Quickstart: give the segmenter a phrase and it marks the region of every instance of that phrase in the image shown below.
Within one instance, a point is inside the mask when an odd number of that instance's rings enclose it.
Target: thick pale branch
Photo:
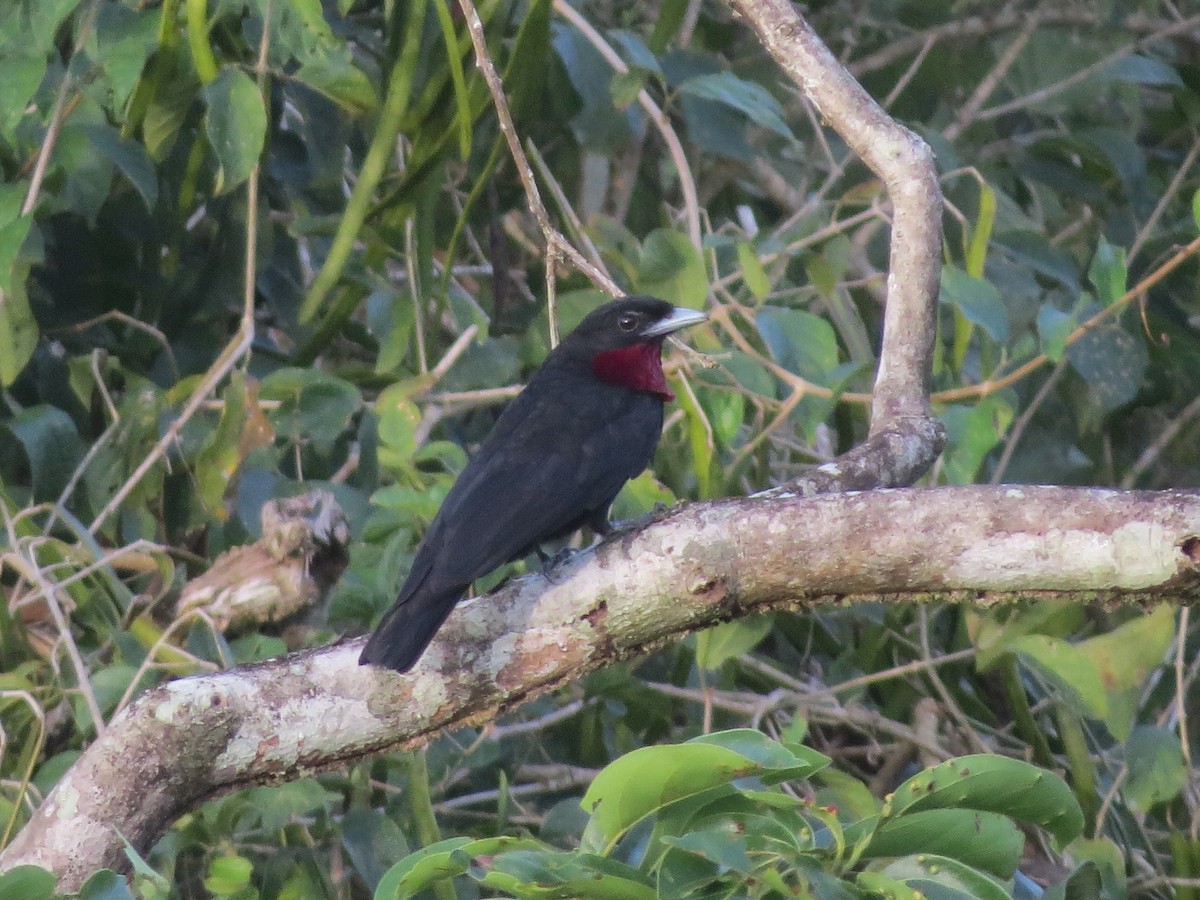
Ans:
[[[221,791],[336,766],[385,749],[419,744],[446,727],[490,719],[502,710],[617,659],[643,652],[690,631],[745,614],[827,600],[940,595],[996,600],[1033,593],[1192,601],[1200,591],[1200,494],[1137,493],[1061,488],[974,487],[720,501],[682,507],[641,530],[621,533],[567,563],[552,583],[539,575],[518,579],[493,595],[462,605],[411,676],[357,666],[358,641],[234,671],[179,680],[147,693],[117,718],[57,786],[0,860],[0,869],[31,862],[55,870],[65,888],[76,888],[87,874],[102,866],[124,867],[122,834],[143,851],[182,813]]]
[[[943,449],[942,428],[930,425],[929,390],[942,240],[942,194],[930,145],[890,117],[848,73],[801,16],[790,0],[730,0],[730,5],[745,18],[774,59],[846,143],[883,182],[892,203],[892,248],[888,264],[887,308],[883,318],[883,339],[871,402],[871,437],[886,431],[910,445],[901,456],[923,460],[912,480],[918,478]],[[848,484],[826,477],[819,480],[823,490],[846,490]],[[798,488],[807,494],[817,489],[816,481]],[[894,477],[881,484],[905,484]]]

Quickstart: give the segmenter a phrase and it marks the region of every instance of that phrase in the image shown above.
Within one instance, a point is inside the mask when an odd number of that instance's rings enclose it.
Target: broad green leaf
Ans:
[[[1080,272],[1070,255],[1050,242],[1046,235],[1032,231],[1010,231],[996,234],[992,242],[1002,248],[1018,264],[1023,265],[1036,273],[1058,281],[1074,296],[1081,291]]]
[[[825,757],[803,748],[788,749],[751,728],[700,736],[684,744],[640,748],[618,758],[597,775],[581,802],[591,817],[584,835],[583,847],[605,851],[630,827],[651,813],[677,801],[691,797],[749,775],[756,775],[765,779],[799,777],[812,773],[828,762]]]
[[[475,840],[461,836],[448,839],[429,845],[410,854],[391,867],[380,881],[374,893],[374,900],[402,900],[413,896],[437,882],[463,874],[477,857],[490,857],[507,850],[527,849],[542,850],[545,846],[536,841],[506,837],[498,837]]]
[[[747,874],[754,872],[755,866],[749,855],[743,828],[736,821],[726,821],[690,831],[678,836],[665,836],[662,842],[708,860],[725,869]]]
[[[983,873],[951,858],[929,854],[920,854],[899,859],[884,868],[881,873],[895,879],[914,892],[915,896],[932,900],[1011,900],[1011,894],[1002,884]]]
[[[226,67],[202,90],[206,107],[205,131],[220,167],[216,188],[218,193],[228,192],[245,182],[263,150],[267,124],[263,98],[253,80],[241,70]]]
[[[127,884],[125,878],[108,869],[104,869],[91,874],[78,892],[78,900],[135,900],[135,895]],[[3,896],[3,888],[0,886],[0,896]]]
[[[341,839],[352,864],[370,891],[374,891],[385,874],[390,863],[407,855],[409,851],[404,835],[394,819],[373,808],[357,807],[347,811],[341,822]]]
[[[1175,68],[1160,59],[1140,54],[1130,54],[1115,61],[1103,71],[1105,76],[1114,80],[1144,85],[1171,86],[1182,86],[1184,82]]]
[[[26,282],[32,262],[17,259],[32,222],[32,216],[25,216],[0,227],[0,385],[10,386],[22,372],[36,348],[40,332],[28,300]]]
[[[1065,353],[1067,339],[1077,326],[1078,319],[1076,314],[1062,312],[1048,300],[1040,306],[1036,318],[1036,324],[1042,351],[1051,361],[1057,363]]]
[[[35,47],[18,47],[8,49],[0,54],[0,84],[4,84],[4,90],[0,92],[0,135],[10,139],[17,127],[28,114],[26,109],[45,76],[47,67],[46,54]]]
[[[688,744],[716,745],[733,750],[758,763],[764,770],[759,776],[770,783],[793,778],[806,778],[829,765],[829,759],[821,753],[801,745],[785,745],[752,728],[738,728],[698,736],[689,740]]]
[[[741,656],[754,648],[769,634],[774,624],[774,617],[770,615],[752,617],[721,624],[700,632],[696,637],[696,659],[698,666],[711,671],[717,669],[726,662]]]
[[[278,370],[265,378],[258,389],[262,400],[279,400],[279,406],[270,412],[269,419],[280,436],[321,444],[331,444],[349,424],[351,418],[361,407],[361,397],[354,385],[335,377],[313,369],[286,368]]]
[[[668,229],[657,229],[648,235],[643,245],[637,273],[637,287],[640,292],[660,297],[676,305],[698,309],[703,308],[708,294],[708,280],[703,259],[684,234]]]
[[[1101,236],[1099,244],[1088,271],[1088,279],[1095,289],[1098,298],[1103,306],[1108,306],[1123,296],[1127,289],[1127,268],[1124,249],[1110,244]]]
[[[838,344],[832,327],[825,319],[804,311],[765,306],[758,311],[755,322],[772,356],[781,366],[815,383],[827,384],[828,375],[838,364]]]
[[[48,871],[37,866],[29,865],[21,865],[0,874],[0,897],[17,900],[48,900],[56,896],[56,877]]]
[[[1161,665],[1175,638],[1176,628],[1175,610],[1164,603],[1143,615],[1130,620],[1108,632],[1079,642],[1075,647],[1093,662],[1107,696],[1107,712],[1103,721],[1117,740],[1126,740],[1137,716],[1145,686],[1154,671]]]
[[[158,199],[158,178],[154,164],[141,143],[123,138],[116,129],[102,125],[94,125],[87,129],[89,138],[97,150],[111,161],[138,191],[148,211],[153,211]]]
[[[1167,729],[1143,725],[1134,729],[1125,744],[1124,755],[1129,774],[1121,786],[1122,795],[1134,813],[1146,814],[1154,807],[1172,801],[1188,784],[1189,772],[1184,760],[1178,735]]]
[[[1043,900],[1092,900],[1103,895],[1103,880],[1098,867],[1092,860],[1081,863],[1062,883],[1048,887]]]
[[[25,451],[31,474],[34,498],[43,501],[57,500],[71,478],[83,455],[83,446],[74,422],[67,413],[55,406],[39,405],[21,410],[9,420],[8,426]]]
[[[298,81],[307,85],[336,103],[348,112],[359,114],[373,114],[377,109],[380,102],[375,86],[362,70],[353,64],[353,60],[340,54],[332,53],[306,60],[293,77]]]
[[[634,132],[634,123],[640,121],[637,107],[631,107],[625,112],[614,107],[609,85],[613,77],[613,68],[576,29],[556,21],[553,27],[552,45],[567,73],[570,83],[582,102],[581,110],[570,122],[578,142],[588,149],[603,154],[613,153],[624,144]]]
[[[947,429],[947,443],[943,458],[943,468],[947,481],[952,484],[973,484],[985,458],[1001,441],[1015,416],[1006,396],[997,394],[986,398],[973,405],[954,405],[943,410],[939,417]]]
[[[98,60],[107,74],[112,90],[113,109],[119,113],[123,111],[148,59],[158,44],[159,14],[157,10],[143,8],[137,11],[121,4],[102,4],[96,17],[95,34]]]
[[[1082,710],[1089,717],[1104,719],[1108,713],[1108,701],[1100,670],[1095,661],[1077,646],[1066,641],[1035,634],[1016,638],[1008,645],[1025,664],[1033,667],[1044,677],[1052,681],[1061,692],[1063,701]]]
[[[236,894],[248,887],[252,870],[252,863],[248,858],[236,856],[218,856],[210,863],[207,876],[204,880],[204,885],[207,890],[218,897]]]
[[[1060,777],[1023,761],[997,755],[979,754],[949,760],[908,779],[892,795],[885,807],[885,820],[910,812],[931,809],[966,809],[990,811],[1040,825],[1052,834],[1061,847],[1082,833],[1083,813],[1070,789]]]
[[[967,320],[983,328],[995,342],[1002,344],[1008,340],[1010,329],[1008,315],[998,290],[989,281],[970,275],[954,266],[947,265],[942,268],[941,279],[940,302],[952,305],[964,315]]]
[[[1142,338],[1114,324],[1101,324],[1088,331],[1067,349],[1067,358],[1074,369],[1087,383],[1103,412],[1109,412],[1124,405],[1134,398],[1141,388],[1149,363],[1149,356]]]
[[[637,869],[619,861],[592,854],[547,849],[518,849],[500,853],[493,858],[486,874],[479,880],[483,886],[495,888],[515,896],[537,896],[571,898],[583,900],[654,900],[655,894],[651,881]]]
[[[1200,232],[1200,189],[1197,189],[1193,194],[1191,206],[1192,209],[1193,221],[1198,232]]]
[[[743,754],[716,745],[687,743],[679,745],[643,747],[619,757],[596,776],[580,803],[591,815],[583,840],[582,847],[606,852],[627,829],[645,817],[664,806],[761,771],[761,767]]]
[[[410,398],[409,392],[402,386],[396,385],[383,391],[375,402],[375,411],[379,421],[378,432],[382,445],[380,449],[380,462],[386,466],[407,466],[416,450],[416,431],[421,419],[420,410]]]
[[[684,94],[718,102],[744,115],[757,124],[787,139],[796,140],[783,117],[782,107],[773,95],[761,85],[744,79],[729,71],[724,71],[690,78],[678,84],[678,90]]]
[[[746,241],[739,241],[737,245],[737,252],[739,264],[741,268],[743,280],[756,299],[761,300],[767,297],[771,289],[771,285],[765,270],[752,244]]]
[[[931,809],[911,812],[880,823],[863,853],[864,858],[894,857],[930,853],[949,857],[1002,878],[1011,877],[1020,861],[1025,842],[1024,835],[1008,817],[997,813],[965,809]]]

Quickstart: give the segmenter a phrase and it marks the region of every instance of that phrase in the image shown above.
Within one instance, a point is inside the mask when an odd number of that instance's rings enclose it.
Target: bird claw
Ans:
[[[536,551],[542,565],[542,575],[553,584],[559,583],[553,575],[553,571],[575,555],[576,551],[570,548],[562,548],[551,557],[538,547]]]

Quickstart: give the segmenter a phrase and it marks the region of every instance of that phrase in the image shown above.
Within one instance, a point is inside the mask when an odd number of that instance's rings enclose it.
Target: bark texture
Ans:
[[[421,744],[446,727],[492,719],[498,712],[618,659],[640,653],[693,630],[748,613],[828,601],[946,597],[995,601],[1029,596],[1193,602],[1200,593],[1200,495],[1185,492],[1143,493],[1044,487],[968,487],[720,501],[683,506],[639,531],[621,533],[566,563],[553,584],[539,574],[519,579],[492,595],[461,605],[411,675],[357,666],[359,640],[242,669],[175,681],[149,692],[116,718],[54,790],[0,859],[0,869],[30,862],[50,868],[70,890],[98,867],[125,868],[122,833],[142,852],[149,848],[177,816],[218,792],[292,778],[387,749]]]

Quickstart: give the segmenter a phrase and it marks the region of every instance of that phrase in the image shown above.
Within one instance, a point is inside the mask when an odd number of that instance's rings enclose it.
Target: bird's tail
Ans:
[[[454,607],[462,591],[457,589],[445,597],[413,596],[397,602],[385,615],[363,649],[359,661],[362,665],[370,664],[395,670],[403,674],[414,666]]]

